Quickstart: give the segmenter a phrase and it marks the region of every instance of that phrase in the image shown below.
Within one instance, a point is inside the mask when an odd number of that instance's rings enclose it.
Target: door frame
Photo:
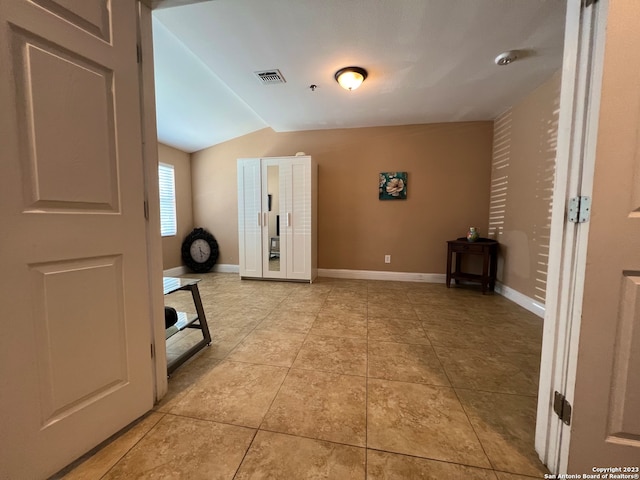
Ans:
[[[138,24],[138,42],[140,49],[139,75],[141,111],[142,149],[145,189],[145,202],[147,219],[146,232],[149,285],[149,300],[151,313],[150,326],[152,343],[150,355],[153,355],[154,397],[156,403],[167,393],[168,387],[163,291],[162,239],[160,233],[160,213],[158,175],[158,152],[156,118],[151,4],[144,0],[137,0]]]
[[[556,174],[553,193],[547,287],[536,426],[535,447],[540,458],[552,473],[565,473],[567,468],[571,428],[563,423],[553,410],[554,391],[564,394],[568,402],[573,406],[584,286],[589,223],[569,223],[566,219],[569,199],[578,196],[591,196],[595,164],[597,135],[604,56],[607,16],[609,0],[596,0],[587,6],[585,0],[568,0],[567,6],[557,147]]]
[[[586,26],[582,15],[584,0],[567,0],[567,5],[557,150],[556,175],[552,205],[551,232],[544,327],[535,440],[535,450],[553,474],[566,470],[571,428],[566,426],[555,416],[552,407],[553,391],[565,392],[568,401],[573,402],[588,233],[589,224],[566,224],[565,220],[568,198],[579,195],[590,195],[595,161],[596,136],[604,52],[606,19],[609,0],[595,0],[589,8],[598,8],[597,19],[592,29],[591,22]],[[162,298],[159,294],[162,278],[162,245],[159,230],[159,202],[157,198],[157,154],[153,57],[153,42],[151,28],[152,0],[138,0],[139,8],[140,42],[143,59],[141,66],[141,86],[143,93],[142,125],[144,139],[153,139],[143,143],[147,203],[150,214],[147,229],[152,318],[151,325],[154,351],[156,402],[167,392],[166,361],[165,342],[162,318]],[[586,47],[593,48],[591,55],[584,55]]]

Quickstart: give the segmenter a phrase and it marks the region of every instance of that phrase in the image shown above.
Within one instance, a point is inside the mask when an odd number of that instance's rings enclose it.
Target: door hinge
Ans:
[[[146,220],[150,219],[149,218],[149,205],[147,200],[145,200],[144,203],[144,215]]]
[[[557,391],[555,391],[554,396],[554,400],[553,409],[554,411],[562,421],[565,425],[570,425],[572,409],[571,404],[567,400],[565,396]]]
[[[568,221],[574,223],[583,223],[589,221],[590,217],[591,203],[591,197],[585,196],[579,196],[577,197],[573,197],[569,200]]]
[[[150,344],[151,352],[151,358],[154,358],[155,357],[155,353],[154,344]]]
[[[141,46],[142,45],[138,44],[136,46],[137,59],[137,63],[142,63],[142,51]]]

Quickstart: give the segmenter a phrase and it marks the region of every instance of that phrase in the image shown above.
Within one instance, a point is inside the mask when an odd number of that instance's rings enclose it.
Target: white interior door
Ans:
[[[0,5],[0,129],[2,135],[0,189],[0,263],[4,269],[0,292],[2,309],[0,414],[2,421],[0,440],[0,478],[14,479],[47,477],[150,409],[153,404],[152,361],[150,351],[150,315],[145,230],[138,65],[136,58],[136,3],[132,1],[86,0],[1,0]]]
[[[261,191],[261,159],[239,159],[237,163],[238,174],[239,250],[239,269],[241,277],[249,277],[262,278],[262,225],[264,221],[262,212]]]
[[[640,1],[609,1],[605,44],[601,96],[598,123],[595,169],[593,173],[593,199],[589,233],[578,344],[579,348],[575,365],[575,386],[573,390],[573,412],[566,464],[568,472],[591,473],[593,467],[632,467],[625,474],[637,476],[640,463],[640,139],[640,31]]]

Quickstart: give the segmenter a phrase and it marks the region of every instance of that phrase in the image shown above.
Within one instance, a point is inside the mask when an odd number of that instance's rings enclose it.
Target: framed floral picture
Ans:
[[[379,174],[379,200],[400,199],[407,199],[407,172],[384,172]]]

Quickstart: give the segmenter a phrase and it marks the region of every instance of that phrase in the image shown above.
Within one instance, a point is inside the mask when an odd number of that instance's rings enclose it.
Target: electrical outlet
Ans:
[[[391,255],[385,255],[384,260],[384,261],[386,264],[390,264],[391,262]]]

